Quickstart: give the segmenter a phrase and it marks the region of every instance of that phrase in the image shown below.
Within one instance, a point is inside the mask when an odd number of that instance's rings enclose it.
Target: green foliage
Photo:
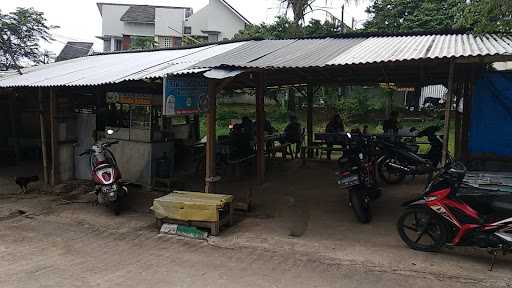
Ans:
[[[470,1],[462,0],[376,0],[368,7],[367,12],[373,16],[370,20],[365,23],[364,28],[368,31],[399,32],[422,31],[434,31],[456,29],[464,29],[477,32],[512,32],[512,1],[506,0],[474,0]]]
[[[182,40],[182,47],[191,46],[197,45],[203,43],[207,43],[208,41],[208,37],[202,36],[186,35],[189,37],[183,37]]]
[[[300,37],[332,35],[337,32],[337,26],[331,22],[327,21],[323,23],[318,20],[313,19],[305,26],[296,26],[292,21],[287,18],[279,15],[274,23],[268,24],[263,23],[259,25],[250,25],[235,35],[235,39],[261,38],[268,39],[279,39]]]
[[[131,43],[131,48],[134,49],[151,49],[155,47],[157,43],[156,42],[153,37],[145,36],[136,36],[138,37],[134,37]]]
[[[512,1],[508,0],[473,0],[470,4],[465,7],[461,17],[458,18],[458,26],[465,27],[479,33],[492,32],[512,32]]]
[[[21,61],[29,61],[38,64],[42,62],[42,53],[40,50],[40,40],[47,41],[52,40],[49,30],[56,27],[47,24],[43,13],[30,8],[18,8],[13,12],[4,15],[0,10],[0,70],[19,69]]]

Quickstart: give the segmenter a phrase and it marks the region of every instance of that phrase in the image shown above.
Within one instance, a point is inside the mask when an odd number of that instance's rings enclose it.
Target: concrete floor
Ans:
[[[410,184],[386,188],[383,197],[375,203],[374,220],[370,225],[357,224],[348,205],[346,192],[337,188],[332,164],[309,163],[304,169],[298,163],[289,161],[272,166],[269,180],[262,192],[254,195],[255,210],[219,236],[205,241],[192,240],[171,236],[158,236],[152,216],[144,207],[152,196],[145,195],[138,205],[134,205],[117,218],[106,209],[88,204],[70,204],[61,200],[60,196],[42,195],[35,192],[24,195],[15,195],[9,179],[0,180],[0,287],[279,287],[432,287],[436,285],[451,287],[512,287],[512,258],[499,258],[494,271],[487,272],[489,258],[485,251],[463,248],[435,253],[423,253],[412,251],[404,246],[396,233],[395,222],[400,212],[400,203],[421,192],[421,184]],[[232,183],[218,188],[226,192],[241,193],[252,187],[246,183]],[[21,209],[28,213],[23,215],[16,213]],[[291,232],[302,236],[291,237]]]

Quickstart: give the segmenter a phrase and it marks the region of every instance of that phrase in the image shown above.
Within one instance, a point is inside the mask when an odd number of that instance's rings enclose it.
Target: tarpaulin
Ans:
[[[506,156],[512,156],[512,74],[504,72],[484,73],[475,85],[472,104],[470,133],[469,136],[469,150],[472,156],[482,155],[483,154],[501,157]]]

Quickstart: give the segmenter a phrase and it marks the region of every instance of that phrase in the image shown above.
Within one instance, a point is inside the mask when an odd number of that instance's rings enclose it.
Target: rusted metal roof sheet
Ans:
[[[327,65],[341,65],[364,64],[429,59],[452,58],[487,56],[494,56],[499,55],[508,56],[512,55],[512,37],[508,36],[486,35],[477,36],[469,34],[457,34],[455,35],[436,35],[414,36],[388,37],[371,37],[346,52],[339,55],[327,63]]]

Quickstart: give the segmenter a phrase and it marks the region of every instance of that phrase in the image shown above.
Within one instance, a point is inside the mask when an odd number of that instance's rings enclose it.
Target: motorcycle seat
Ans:
[[[496,197],[490,204],[491,208],[495,210],[496,212],[506,214],[512,216],[512,196],[499,196],[501,197]]]

